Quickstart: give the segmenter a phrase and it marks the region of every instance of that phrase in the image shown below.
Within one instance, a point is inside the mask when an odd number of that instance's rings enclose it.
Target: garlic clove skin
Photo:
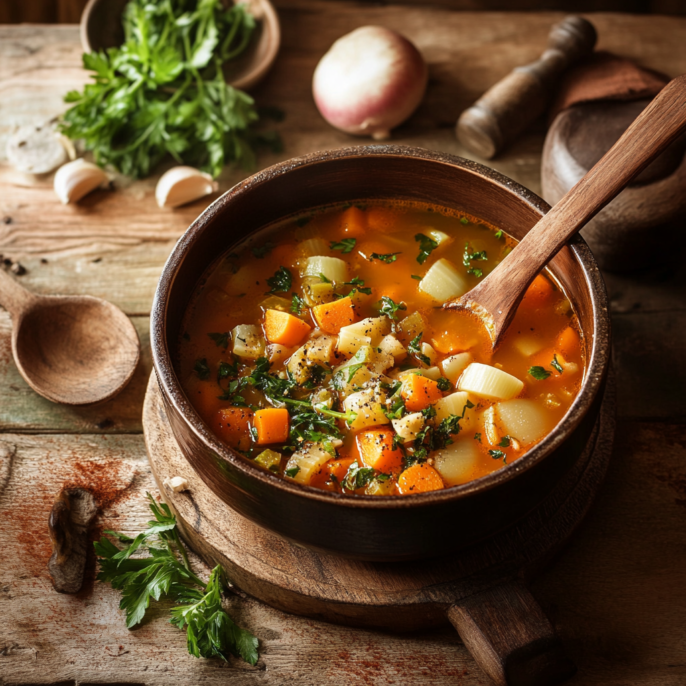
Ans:
[[[423,98],[428,80],[428,68],[421,54],[411,42],[396,32],[379,26],[363,26],[338,39],[320,61],[313,76],[313,96],[319,111],[329,124],[349,134],[371,136],[378,141],[390,137],[390,130],[402,123],[413,113]]]
[[[186,204],[210,194],[218,190],[218,183],[214,181],[210,175],[188,166],[179,166],[170,169],[162,175],[157,184],[155,194],[158,206],[162,208],[168,207],[173,208]]]
[[[64,137],[57,133],[52,125],[47,123],[42,125],[29,125],[21,127],[11,135],[7,142],[6,153],[8,160],[13,167],[22,173],[41,174],[46,174],[61,166],[70,159],[69,152],[63,141]]]
[[[63,165],[57,170],[54,180],[54,189],[57,195],[64,204],[77,202],[86,195],[109,181],[108,175],[98,166],[79,158]]]

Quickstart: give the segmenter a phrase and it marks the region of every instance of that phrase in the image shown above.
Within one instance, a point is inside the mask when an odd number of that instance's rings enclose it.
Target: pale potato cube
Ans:
[[[435,241],[439,246],[448,242],[452,240],[449,235],[441,231],[434,229],[430,229],[424,232],[427,235]]]
[[[294,353],[295,349],[278,344],[269,344],[267,347],[267,357],[270,363],[274,364],[278,364],[283,362],[289,358]]]
[[[493,446],[498,444],[501,440],[501,437],[495,422],[495,408],[492,406],[483,411],[481,418],[483,423],[483,433],[485,436],[488,443]]]
[[[445,258],[441,258],[432,265],[418,286],[419,290],[428,294],[436,301],[442,303],[454,298],[461,296],[469,290],[469,286],[467,280],[458,270],[453,263]]]
[[[254,360],[264,355],[265,347],[265,342],[261,335],[258,327],[254,325],[238,325],[231,331],[232,348],[232,352],[237,356],[243,359],[249,359]]]
[[[417,337],[421,332],[422,334],[426,326],[426,320],[417,310],[400,322],[398,328],[404,334],[411,340]]]
[[[378,380],[381,376],[373,372],[365,365],[355,370],[351,378],[350,374],[351,370],[349,366],[337,368],[334,374],[335,382],[335,386],[345,397],[355,392],[366,383]]]
[[[514,341],[513,345],[517,351],[521,353],[525,357],[529,357],[542,350],[546,343],[534,336],[518,335]]]
[[[473,361],[473,356],[468,352],[463,352],[448,357],[441,362],[441,366],[445,377],[449,379],[454,386],[458,381],[463,372]]]
[[[455,441],[445,448],[438,451],[434,454],[434,466],[441,476],[448,487],[468,482],[475,478],[479,460],[480,452],[477,443],[473,438],[466,436]]]
[[[428,357],[431,365],[434,365],[437,355],[437,354],[433,347],[429,343],[421,342],[421,353],[427,357]]]
[[[382,481],[374,478],[368,485],[365,491],[365,495],[373,495],[377,496],[382,495],[394,495],[394,481],[389,479]]]
[[[292,354],[289,359],[287,365],[288,370],[295,380],[300,384],[304,383],[309,377],[311,373],[311,368],[316,365],[327,366],[333,357],[336,340],[336,336],[322,335],[309,340]]]
[[[332,282],[340,284],[345,283],[348,279],[348,267],[346,262],[340,258],[317,255],[317,256],[308,257],[305,264],[303,276],[317,277],[322,275],[327,279]]]
[[[466,405],[471,401],[467,392],[457,391],[441,399],[434,404],[434,408],[436,411],[435,419],[438,424],[445,419],[452,415],[461,416],[465,412],[465,420],[471,411]]]
[[[393,335],[389,334],[382,339],[378,346],[381,350],[381,351],[392,355],[397,363],[402,360],[407,356],[406,349],[398,339]]]
[[[311,237],[302,241],[299,246],[300,249],[305,256],[310,257],[320,255],[329,251],[329,244],[323,239],[319,237]]]
[[[383,410],[383,401],[385,398],[374,389],[370,388],[349,395],[344,401],[344,408],[346,412],[355,412],[357,416],[349,426],[354,432],[364,428],[389,424],[390,420],[386,416]]]
[[[555,425],[554,419],[548,411],[532,400],[524,399],[517,399],[499,403],[494,407],[503,430],[509,435],[517,439],[525,445],[533,443],[541,439],[553,429]]]
[[[309,484],[312,478],[324,465],[324,464],[333,457],[319,444],[309,444],[292,455],[288,461],[285,470],[285,474],[290,470],[297,470],[293,476],[289,477],[297,482],[305,485]]]
[[[378,374],[381,374],[395,365],[395,359],[392,354],[381,351],[376,347],[372,352],[370,357],[369,366],[370,370]]]
[[[373,343],[371,337],[367,336],[362,336],[350,331],[346,331],[347,327],[343,327],[340,331],[337,343],[337,349],[339,353],[346,355],[355,355],[359,349],[365,346],[369,346]]]
[[[353,334],[361,338],[370,338],[372,346],[378,346],[384,336],[390,332],[390,322],[387,317],[378,317],[374,318],[367,318],[355,323],[342,327],[339,333],[343,334],[343,332]]]
[[[399,419],[393,419],[392,422],[393,427],[396,432],[403,440],[405,444],[415,441],[416,436],[422,429],[425,422],[424,417],[420,411],[415,413],[409,414]]]
[[[459,379],[458,388],[483,398],[494,400],[508,400],[517,396],[522,390],[524,386],[523,382],[508,373],[489,365],[473,362],[465,370]]]
[[[223,286],[223,290],[229,295],[234,296],[239,296],[248,292],[255,287],[256,281],[260,281],[262,276],[258,270],[256,264],[248,264],[240,267],[236,273],[231,275],[226,281]]]

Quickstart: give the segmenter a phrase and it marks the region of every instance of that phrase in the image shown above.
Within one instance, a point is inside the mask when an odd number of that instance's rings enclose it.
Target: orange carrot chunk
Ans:
[[[401,394],[405,402],[406,409],[411,412],[416,412],[425,409],[442,398],[443,394],[439,388],[437,382],[433,380],[418,374],[411,374],[404,378],[402,386]]]
[[[335,301],[315,306],[312,310],[313,315],[319,327],[325,332],[334,335],[338,334],[343,326],[349,325],[355,322],[356,318],[353,303],[350,297],[346,297]]]
[[[527,290],[524,297],[522,304],[534,308],[543,306],[549,299],[553,292],[553,288],[551,282],[543,275],[539,273]]]
[[[394,448],[393,443],[394,432],[388,428],[366,430],[357,434],[357,444],[360,455],[365,465],[384,473],[398,473],[402,470],[403,454],[399,447]]]
[[[575,357],[580,355],[581,342],[578,332],[573,327],[569,326],[564,329],[558,336],[556,342],[557,349],[566,357]]]
[[[422,463],[413,465],[401,473],[398,479],[398,486],[399,490],[402,495],[407,495],[444,489],[444,485],[443,481],[439,473],[427,463]]]
[[[265,335],[267,339],[270,343],[280,344],[289,347],[293,347],[299,344],[310,331],[312,327],[302,320],[286,312],[276,310],[268,309],[265,314],[265,321],[264,325]]]
[[[250,422],[253,416],[253,412],[249,408],[241,407],[228,407],[221,409],[215,414],[211,423],[211,428],[222,440],[235,449],[246,450],[250,447],[251,440],[250,431]]]
[[[288,438],[289,434],[289,416],[288,411],[284,408],[269,408],[256,411],[254,416],[253,423],[257,433],[257,444],[260,445],[285,442]]]

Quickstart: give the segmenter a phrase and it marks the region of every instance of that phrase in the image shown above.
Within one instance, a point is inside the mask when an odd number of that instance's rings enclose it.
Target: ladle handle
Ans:
[[[38,297],[26,289],[8,274],[4,270],[0,269],[0,305],[9,312],[13,319],[29,308]]]
[[[507,258],[464,298],[483,306],[493,317],[491,334],[495,345],[506,329],[524,292],[539,272],[570,238],[622,190],[625,186],[686,129],[686,75],[681,75],[668,83],[631,125],[614,145],[599,161],[529,232]]]
[[[567,657],[562,644],[552,625],[535,599],[526,587],[516,581],[506,581],[494,587],[460,600],[448,609],[448,618],[457,630],[462,640],[480,667],[497,686],[551,686],[562,683],[576,672],[575,664]]]

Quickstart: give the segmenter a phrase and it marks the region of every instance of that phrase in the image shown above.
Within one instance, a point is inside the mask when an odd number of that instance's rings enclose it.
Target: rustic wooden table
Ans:
[[[283,614],[247,597],[232,601],[234,615],[260,637],[261,657],[257,666],[194,659],[186,654],[185,637],[155,610],[153,619],[131,633],[125,627],[116,592],[93,580],[94,568],[78,596],[55,594],[45,566],[51,551],[46,522],[53,498],[64,482],[92,487],[105,504],[98,525],[127,532],[137,531],[148,519],[143,493],[154,488],[142,440],[141,409],[150,366],[148,315],[159,271],[175,240],[208,202],[204,201],[176,211],[158,210],[153,197],[155,179],[93,194],[76,206],[63,206],[48,186],[16,186],[6,163],[0,162],[0,253],[27,268],[20,282],[39,293],[87,293],[113,300],[131,317],[143,341],[144,357],[131,385],[116,399],[96,408],[72,409],[51,404],[30,391],[11,362],[9,315],[0,313],[0,507],[0,684],[261,684],[311,686],[325,684],[483,684],[487,682],[451,628],[403,636],[339,627]],[[663,244],[658,236],[646,249],[646,273],[630,277],[606,276],[612,304],[619,421],[615,452],[606,485],[581,530],[553,566],[535,582],[532,589],[554,621],[580,671],[570,685],[675,685],[686,683],[684,618],[686,611],[686,441],[683,430],[686,419],[686,281],[676,246]],[[452,131],[457,115],[481,93],[514,66],[538,57],[557,14],[479,14],[403,6],[363,7],[352,1],[284,0],[278,2],[284,42],[277,66],[255,94],[260,103],[279,105],[288,115],[280,128],[285,144],[283,156],[262,157],[261,166],[310,151],[359,143],[325,125],[311,101],[310,80],[316,61],[337,37],[362,24],[384,24],[410,36],[428,59],[431,77],[427,97],[416,115],[393,136],[395,141],[463,155]],[[85,83],[77,26],[0,27],[0,151],[14,125],[51,118],[62,110],[62,94]],[[600,46],[672,75],[686,72],[686,19],[602,14],[591,16],[600,34]],[[543,132],[527,134],[492,165],[535,191],[540,191],[539,169]],[[224,191],[241,177],[235,173],[221,180]]]

